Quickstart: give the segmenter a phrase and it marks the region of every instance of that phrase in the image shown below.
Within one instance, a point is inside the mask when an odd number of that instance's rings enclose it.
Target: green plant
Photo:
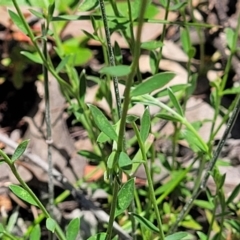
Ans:
[[[216,165],[220,152],[237,115],[239,108],[239,89],[225,89],[233,55],[237,52],[237,34],[230,29],[226,29],[228,46],[231,52],[222,81],[212,82],[211,102],[215,110],[214,118],[210,119],[212,127],[209,139],[206,143],[197,132],[204,122],[190,123],[186,117],[186,106],[188,98],[192,95],[196,84],[197,74],[191,73],[191,62],[195,55],[195,49],[191,42],[189,27],[196,27],[199,34],[202,27],[208,28],[213,26],[196,22],[188,23],[185,17],[186,2],[178,2],[172,5],[170,1],[160,1],[166,10],[165,19],[161,20],[153,20],[154,8],[152,1],[140,0],[122,2],[108,1],[83,1],[80,6],[70,1],[58,4],[54,1],[40,2],[41,12],[31,9],[31,13],[44,21],[42,28],[41,35],[35,36],[25,19],[17,0],[12,0],[16,12],[9,10],[9,14],[14,23],[30,38],[35,49],[35,53],[27,51],[21,53],[31,60],[43,66],[45,85],[46,102],[48,105],[48,73],[52,74],[58,82],[64,96],[69,104],[69,110],[88,132],[94,151],[80,151],[79,154],[94,160],[105,167],[105,182],[110,190],[111,200],[110,218],[106,232],[97,234],[88,239],[112,239],[114,220],[124,215],[127,219],[123,225],[131,232],[133,239],[137,239],[139,231],[142,239],[185,239],[192,236],[186,232],[176,232],[178,226],[199,230],[197,234],[200,239],[209,239],[212,229],[216,233],[215,238],[223,238],[225,228],[231,228],[236,230],[240,227],[236,222],[224,218],[229,215],[227,207],[235,208],[232,203],[239,191],[238,185],[230,197],[226,200],[223,191],[225,176],[220,174]],[[166,32],[166,24],[172,23],[167,20],[169,11],[179,11],[185,21],[174,23],[184,27],[181,31],[181,40],[183,48],[188,57],[187,67],[188,77],[187,84],[165,87],[174,77],[176,73],[170,72],[158,73],[158,66],[162,59],[163,42]],[[86,38],[97,40],[101,43],[104,56],[105,66],[100,71],[100,77],[88,76],[83,69],[80,75],[74,67],[86,62],[89,58],[91,51],[78,45],[80,39],[73,39],[63,42],[59,35],[69,21],[90,19],[94,30],[93,34],[85,31]],[[39,207],[47,219],[46,226],[51,232],[55,232],[59,239],[75,239],[79,229],[79,219],[72,220],[66,229],[66,237],[63,231],[53,218],[50,208],[50,214],[31,190],[21,178],[15,168],[14,161],[19,158],[27,147],[27,140],[19,145],[11,159],[1,150],[2,161],[8,164],[12,171],[19,181],[22,187],[14,185],[9,187],[16,195],[29,203]],[[154,169],[153,165],[157,154],[153,143],[155,138],[160,137],[152,132],[153,122],[159,119],[172,122],[175,130],[172,139],[172,163],[168,160],[166,156],[162,156],[162,162],[169,171],[169,181],[164,185],[157,187],[153,181]],[[105,98],[111,113],[110,121],[100,109],[93,105],[85,103],[87,80],[94,80],[100,87],[98,93],[99,98]],[[141,43],[142,28],[145,21],[165,24],[160,41],[156,41]],[[113,48],[110,41],[110,34],[117,31],[123,36],[128,44],[133,60],[130,66],[122,64],[122,56],[120,48],[116,42]],[[182,138],[187,141],[195,156],[190,165],[185,168],[178,163],[176,154],[178,141]],[[201,228],[188,212],[194,204],[204,209],[210,226],[207,233],[201,232]],[[215,126],[216,119],[220,112],[220,103],[223,96],[230,93],[238,93],[227,113],[219,126]],[[142,49],[148,50],[150,56],[151,76],[143,80],[139,66],[139,59]],[[141,164],[143,165],[147,178],[147,188],[141,191],[135,187],[134,174]],[[202,202],[197,198],[201,192],[205,190],[207,181],[211,174],[217,187],[215,195],[206,190],[207,200]],[[214,155],[212,154],[214,137],[222,125],[226,123],[231,113],[231,117],[224,135]],[[53,37],[56,43],[55,53],[61,60],[55,68],[46,46],[49,37]],[[190,198],[180,213],[173,202],[165,200],[177,193],[181,193],[181,198]],[[192,179],[191,172],[196,161],[200,164],[194,183],[196,187],[193,193],[182,184]],[[54,204],[51,155],[49,153],[49,178],[50,206]],[[140,104],[144,106],[144,113],[139,117],[128,114],[128,110],[135,104]],[[48,106],[46,110],[48,133],[49,152],[51,152],[51,123]],[[37,225],[27,232],[31,239],[40,239],[40,229]],[[79,16],[75,14],[75,9],[94,10],[93,14],[85,16]],[[126,123],[131,126],[136,136],[132,139],[127,139],[126,134]],[[135,143],[139,147],[134,155],[127,155],[128,148]],[[15,239],[1,224],[0,233],[4,236]],[[155,106],[159,108],[158,113],[151,117],[149,106]],[[119,83],[125,86],[124,97],[119,94]],[[56,9],[69,14],[54,15]],[[115,91],[113,95],[109,86],[112,80]],[[217,214],[217,206],[221,206],[222,214]],[[140,201],[141,195],[145,196],[144,206]],[[123,173],[128,179],[126,183],[122,182]],[[112,105],[114,94],[116,99],[116,106]],[[67,79],[62,78],[60,73],[66,73]],[[167,101],[163,102],[160,97],[167,97]],[[102,26],[105,32],[106,40],[103,36]],[[138,27],[134,36],[134,26]],[[150,157],[152,161],[149,166],[148,160]],[[36,1],[27,1],[34,5]],[[169,220],[163,223],[164,218]],[[84,57],[78,57],[84,53]],[[72,8],[68,8],[72,3]],[[239,29],[239,19],[237,29]]]

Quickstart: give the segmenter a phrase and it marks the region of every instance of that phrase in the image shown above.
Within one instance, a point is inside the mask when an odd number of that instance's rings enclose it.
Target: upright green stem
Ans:
[[[50,105],[49,86],[48,71],[45,65],[42,65],[43,69],[44,82],[45,102],[45,119],[47,132],[46,137],[47,149],[48,155],[47,153],[48,165],[48,184],[49,204],[49,210],[51,215],[53,215],[54,209],[54,187],[52,169],[53,169],[52,156],[52,141],[53,143],[52,137],[51,122]],[[47,42],[45,38],[43,38],[43,54],[47,60],[48,53],[47,50]],[[43,25],[42,30],[44,34],[48,31],[48,30]]]
[[[221,139],[218,145],[213,157],[209,163],[207,167],[201,183],[199,187],[195,188],[194,192],[193,192],[192,196],[187,203],[186,203],[178,217],[174,225],[173,224],[169,232],[174,232],[176,229],[178,225],[183,219],[186,215],[191,207],[193,203],[193,202],[206,187],[207,182],[211,172],[213,169],[219,156],[222,149],[229,134],[240,111],[240,93],[237,98],[237,102],[232,114],[227,124],[227,126]]]
[[[159,68],[159,64],[162,58],[162,53],[163,47],[160,47],[158,54],[158,56],[156,64],[156,73],[158,73]],[[166,33],[167,25],[166,23],[163,23],[163,28],[160,40],[161,43],[163,43]],[[165,9],[165,13],[164,20],[167,21],[168,17],[170,4],[170,0],[167,0],[167,4]]]
[[[159,231],[160,237],[161,240],[164,240],[164,233],[163,231],[161,219],[157,203],[154,192],[153,182],[152,181],[151,172],[148,165],[148,162],[144,145],[141,138],[139,131],[135,123],[132,124],[135,133],[137,137],[140,149],[141,149],[143,161],[144,161],[144,166],[148,182],[149,191],[151,199],[152,205],[153,205],[157,220],[158,224]]]
[[[115,59],[113,49],[111,44],[110,33],[108,25],[106,12],[105,9],[105,5],[104,0],[99,0],[100,6],[101,11],[103,20],[104,28],[106,36],[107,46],[108,50],[108,54],[110,66],[115,66]],[[117,107],[118,115],[119,120],[121,116],[121,101],[118,84],[118,78],[115,76],[113,76],[113,80],[115,95]]]
[[[28,186],[21,177],[18,172],[14,164],[8,156],[0,149],[0,154],[3,158],[4,160],[9,166],[12,172],[21,185],[29,194],[36,203],[37,205],[42,211],[46,218],[51,218],[51,216],[38,198],[34,193]],[[56,230],[56,234],[60,240],[66,240],[65,236],[58,224],[57,223]]]
[[[135,54],[133,62],[131,67],[131,71],[127,78],[125,91],[124,98],[122,113],[118,137],[117,148],[116,159],[118,160],[119,155],[124,149],[124,143],[125,129],[127,113],[130,101],[130,92],[133,80],[138,64],[140,53],[141,37],[143,21],[144,21],[144,14],[147,4],[148,0],[142,0],[142,2],[139,15],[139,23],[137,31],[135,46],[134,52]],[[111,208],[110,217],[110,218],[107,231],[107,240],[111,240],[112,231],[112,227],[114,220],[115,211],[117,202],[117,194],[116,194],[114,195],[113,196],[113,200]],[[114,176],[114,180],[113,193],[117,193],[118,189],[117,176]]]

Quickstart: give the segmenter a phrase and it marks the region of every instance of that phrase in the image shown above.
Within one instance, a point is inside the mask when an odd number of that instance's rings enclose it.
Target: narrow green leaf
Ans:
[[[222,92],[222,95],[233,94],[239,94],[240,92],[240,87],[232,87],[234,88],[226,89]]]
[[[150,50],[154,50],[158,48],[163,47],[164,44],[162,42],[158,41],[147,41],[149,42],[145,42],[141,44],[141,48],[143,49]]]
[[[208,240],[208,239],[207,235],[199,231],[197,231],[197,234],[200,240]]]
[[[228,198],[226,202],[226,206],[227,205],[233,202],[235,198],[239,195],[240,189],[240,182],[234,189]]]
[[[105,240],[107,235],[106,233],[97,233],[99,234],[94,234],[96,235],[92,236],[86,240]]]
[[[152,50],[151,52],[150,50],[149,59],[149,63],[151,71],[151,72],[154,76],[157,71],[158,69],[157,63],[158,61],[158,57],[156,51]]]
[[[151,119],[150,114],[149,107],[146,107],[146,108],[142,117],[141,121],[140,134],[142,141],[143,142],[145,142],[149,134],[151,126]]]
[[[66,239],[69,240],[75,240],[77,237],[78,233],[80,229],[80,219],[78,218],[74,218],[76,219],[72,219],[68,225],[66,231]]]
[[[174,116],[167,114],[160,113],[155,116],[158,117],[162,119],[167,120],[174,122],[182,122],[180,117]]]
[[[79,6],[79,11],[84,11],[82,12],[91,11],[95,9],[99,6],[99,1],[97,0],[84,0],[84,2],[83,0]]]
[[[87,158],[88,159],[92,160],[96,162],[100,162],[102,160],[101,157],[93,152],[86,150],[81,150],[77,152],[79,153],[78,154],[82,156]]]
[[[45,18],[44,17],[42,13],[37,11],[33,9],[29,9],[30,12],[37,17],[41,19]]]
[[[8,12],[10,16],[11,19],[14,23],[21,31],[27,35],[27,31],[19,16],[14,12],[10,10],[8,10]]]
[[[169,72],[165,72],[163,73],[155,74],[155,75],[149,78],[145,81],[138,85],[132,90],[131,95],[132,96],[137,96],[149,93],[162,87],[172,80],[175,75],[174,73]]]
[[[31,231],[29,240],[40,240],[41,236],[41,230],[39,224],[38,224],[36,225],[35,225],[32,231]]]
[[[89,108],[93,116],[94,121],[98,128],[111,139],[115,141],[119,140],[118,139],[116,132],[113,127],[102,112],[96,107],[94,105],[88,104]]]
[[[115,155],[116,155],[116,151],[112,151],[108,158],[107,163],[107,168],[109,169],[113,169],[114,165]]]
[[[38,205],[35,201],[27,191],[21,187],[17,185],[13,185],[13,184],[9,186],[10,190],[17,196],[23,200],[33,205],[38,206]]]
[[[129,180],[123,185],[118,194],[118,202],[115,214],[115,217],[119,215],[126,210],[132,201],[134,197],[134,190],[135,186],[134,179],[132,178]]]
[[[121,49],[117,41],[115,41],[114,46],[114,54],[116,61],[118,64],[122,64],[122,60],[123,60]]]
[[[118,163],[120,168],[124,170],[128,170],[131,169],[132,163],[131,159],[129,157],[125,152],[121,152],[119,156],[119,161]]]
[[[87,37],[91,39],[93,39],[97,41],[101,42],[101,39],[95,34],[90,33],[84,30],[82,30]]]
[[[234,37],[235,33],[233,29],[231,28],[226,28],[225,31],[226,34],[226,38],[227,44],[230,50],[234,49],[236,47],[233,45],[234,41]]]
[[[182,29],[181,32],[181,41],[183,48],[186,54],[187,52],[187,55],[191,47],[191,45],[189,33],[186,29]]]
[[[199,151],[203,152],[207,152],[208,150],[207,146],[202,144],[193,132],[188,129],[183,129],[180,133],[182,138],[186,140],[191,148],[194,152],[199,152]]]
[[[131,70],[130,66],[126,65],[120,65],[116,66],[104,67],[98,72],[101,74],[105,74],[107,75],[119,77],[128,75],[131,71]]]
[[[61,61],[56,68],[56,72],[58,73],[62,71],[67,64],[70,58],[70,56],[68,55],[64,57]]]
[[[14,211],[13,215],[12,213],[9,219],[8,223],[6,227],[7,232],[12,232],[13,229],[17,221],[19,213],[17,210],[15,213]]]
[[[137,221],[148,229],[155,232],[159,233],[159,229],[151,222],[147,219],[142,216],[139,215],[135,213],[131,212],[132,213],[128,213],[130,214],[134,216],[134,217]]]
[[[57,225],[55,220],[51,218],[47,218],[46,221],[46,228],[50,231],[54,233],[56,228],[56,224]]]
[[[79,89],[79,94],[81,101],[83,101],[84,103],[86,92],[87,87],[86,78],[86,74],[85,69],[83,69],[79,77],[79,84],[80,82]]]
[[[136,121],[139,117],[135,115],[127,115],[126,122],[128,123],[132,123]]]
[[[20,158],[25,151],[28,145],[29,141],[30,140],[26,140],[22,142],[21,142],[16,149],[13,154],[11,159],[12,161],[13,162]]]
[[[43,64],[43,62],[41,58],[37,53],[35,54],[25,51],[21,51],[20,53],[32,61],[39,64]]]
[[[178,101],[176,97],[170,88],[168,88],[168,94],[173,105],[177,111],[179,115],[181,115],[183,118],[184,114],[182,108]]]
[[[188,234],[189,233],[182,232],[178,232],[173,234],[172,234],[166,237],[165,240],[181,240],[187,236]]]
[[[170,87],[173,93],[181,91],[185,91],[186,89],[187,88],[191,86],[190,84],[178,84]],[[157,98],[168,96],[168,88],[164,88],[166,89],[161,90],[155,94],[153,96]]]

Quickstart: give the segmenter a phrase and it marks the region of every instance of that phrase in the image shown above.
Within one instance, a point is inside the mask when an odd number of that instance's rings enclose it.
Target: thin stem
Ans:
[[[102,17],[106,37],[108,53],[109,60],[110,66],[115,66],[115,59],[113,49],[111,44],[110,33],[108,25],[108,22],[106,13],[104,0],[99,0]],[[118,115],[119,120],[121,117],[121,101],[118,84],[118,78],[115,76],[112,77],[113,80],[115,95],[117,107]]]
[[[151,199],[152,204],[154,209],[158,224],[160,239],[164,240],[164,233],[163,231],[161,219],[157,203],[154,192],[153,181],[152,182],[151,172],[148,165],[148,162],[144,145],[141,138],[139,131],[135,123],[132,124],[135,133],[137,137],[139,146],[142,154],[142,156],[144,163],[143,163],[145,170],[148,182],[149,192]]]
[[[162,53],[163,47],[160,47],[158,54],[156,65],[155,68],[156,66],[156,73],[158,73],[159,68],[159,64],[162,58]],[[164,23],[163,26],[162,34],[161,35],[160,42],[163,43],[166,33],[167,25],[168,24]],[[165,13],[164,20],[167,21],[169,12],[170,0],[168,0],[167,3],[165,10]]]
[[[219,156],[222,149],[229,134],[240,111],[240,95],[239,93],[236,105],[230,118],[227,124],[227,126],[214,154],[213,158],[212,158],[207,167],[201,183],[199,187],[195,188],[195,189],[190,200],[186,203],[178,217],[175,223],[170,230],[170,232],[174,232],[176,229],[178,225],[183,219],[186,215],[190,209],[193,203],[193,202],[206,187],[207,182],[211,172],[213,169]]]
[[[143,0],[141,3],[140,11],[139,16],[139,23],[137,31],[134,54],[135,53],[134,59],[131,67],[131,71],[127,78],[125,91],[124,98],[122,113],[119,130],[118,137],[117,148],[116,159],[118,160],[120,152],[122,152],[124,149],[125,128],[126,122],[127,113],[130,101],[130,92],[133,80],[138,64],[140,54],[141,36],[142,31],[142,27],[144,20],[144,15],[148,0]],[[111,231],[114,220],[115,212],[117,201],[117,194],[113,194],[113,201],[111,207],[110,218],[107,231],[107,240],[111,240]],[[118,189],[117,176],[114,176],[114,180],[113,193],[117,193]]]
[[[116,176],[114,176],[113,194],[113,199],[111,204],[110,215],[109,222],[106,234],[107,234],[106,239],[106,240],[110,240],[112,239],[111,237],[112,235],[113,225],[115,217],[115,209],[117,205],[117,196],[119,188],[118,181]]]
[[[49,208],[50,214],[53,215],[54,209],[54,187],[52,169],[53,169],[52,154],[52,141],[53,143],[52,136],[51,122],[50,105],[49,86],[48,71],[45,65],[42,65],[43,69],[44,82],[45,102],[45,112],[46,132],[46,137],[47,149],[48,155],[47,153],[48,165],[48,180]],[[46,59],[48,54],[47,49],[47,42],[44,37],[43,40],[43,55],[44,55]],[[48,30],[43,26],[41,31],[45,32]]]
[[[17,169],[16,169],[14,164],[12,163],[10,163],[10,167],[12,172],[24,189],[30,194],[33,199],[37,204],[40,209],[41,209],[44,214],[46,218],[51,218],[51,216],[38,198],[34,193],[23,180],[19,174],[18,175]],[[66,240],[64,234],[58,224],[57,223],[56,232],[56,233],[59,239],[62,240]]]

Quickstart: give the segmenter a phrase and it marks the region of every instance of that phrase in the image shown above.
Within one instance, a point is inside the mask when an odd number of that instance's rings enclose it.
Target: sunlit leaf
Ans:
[[[41,58],[37,53],[35,54],[25,51],[21,51],[20,53],[32,61],[39,64],[43,64],[43,62]]]
[[[80,219],[78,218],[74,218],[76,219],[72,219],[68,225],[66,229],[66,239],[69,240],[75,240],[77,236],[80,229]]]
[[[13,185],[13,184],[9,186],[10,190],[17,196],[23,200],[33,205],[38,206],[38,205],[32,197],[26,190],[21,187],[17,185]]]
[[[127,209],[132,201],[134,197],[134,190],[135,186],[134,179],[132,178],[129,180],[123,185],[118,193],[118,197],[117,195],[118,200],[117,207],[115,213],[115,217],[119,215]]]
[[[16,149],[13,154],[11,159],[12,161],[13,162],[20,158],[25,151],[28,145],[29,141],[30,140],[26,140],[22,142],[21,142]]]
[[[40,240],[41,236],[41,230],[39,224],[38,224],[36,225],[35,225],[30,234],[30,239],[28,240]]]
[[[47,218],[46,221],[46,228],[50,231],[54,233],[56,228],[57,223],[56,222],[55,220],[51,218]]]
[[[132,96],[137,96],[146,94],[158,89],[164,86],[174,78],[175,74],[170,72],[163,72],[165,73],[160,73],[156,74],[149,78],[145,81],[138,85],[132,90],[131,95]]]
[[[150,230],[158,233],[159,231],[159,230],[154,224],[144,217],[132,212],[130,213],[128,214],[130,214],[134,216],[134,217],[137,221],[148,229]]]
[[[176,233],[175,233],[165,237],[165,240],[181,240],[187,236],[188,234],[189,233],[182,232],[178,232]]]
[[[10,10],[8,10],[8,12],[10,16],[11,19],[14,23],[21,31],[27,35],[27,30],[24,25],[22,21],[18,15],[14,12]]]
[[[117,141],[118,138],[116,132],[111,124],[107,119],[103,113],[96,107],[94,105],[88,104],[89,108],[93,116],[93,119],[98,128],[111,139]]]
[[[131,70],[130,66],[126,65],[120,65],[116,66],[104,67],[98,72],[102,74],[108,74],[106,75],[121,77],[119,76],[124,76],[128,75],[131,71]]]

